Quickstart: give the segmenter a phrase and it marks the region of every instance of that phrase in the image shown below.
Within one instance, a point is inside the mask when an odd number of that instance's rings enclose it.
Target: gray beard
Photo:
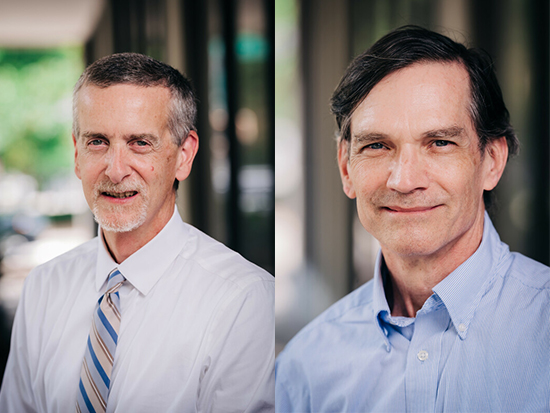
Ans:
[[[92,207],[92,212],[95,220],[101,227],[105,231],[122,233],[132,231],[143,225],[147,218],[148,202],[148,192],[145,186],[140,182],[133,183],[115,184],[108,182],[102,182],[95,185],[94,189],[95,197]],[[137,191],[144,200],[139,206],[139,210],[135,210],[128,211],[127,207],[112,205],[100,208],[97,201],[102,192],[128,192],[131,191]],[[115,218],[108,219],[102,214],[106,212],[108,214],[114,214]]]
[[[119,218],[112,219],[108,219],[102,216],[100,209],[95,203],[92,209],[94,219],[104,231],[121,233],[133,231],[145,223],[147,215],[147,206],[144,202],[140,208],[139,212],[133,219],[117,219]],[[109,212],[114,212],[118,209],[120,209],[119,215],[123,214],[122,208],[115,207],[109,209]]]

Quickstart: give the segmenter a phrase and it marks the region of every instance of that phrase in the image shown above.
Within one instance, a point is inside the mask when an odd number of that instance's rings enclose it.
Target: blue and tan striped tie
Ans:
[[[99,300],[93,315],[92,325],[87,343],[86,351],[82,366],[76,408],[76,412],[105,412],[108,398],[112,370],[120,325],[120,300],[118,290],[125,280],[124,276],[116,269],[109,275],[106,292]]]

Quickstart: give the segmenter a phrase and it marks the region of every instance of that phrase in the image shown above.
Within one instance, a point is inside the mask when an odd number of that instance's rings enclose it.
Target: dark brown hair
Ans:
[[[426,62],[455,62],[463,65],[469,74],[471,93],[470,115],[479,138],[479,146],[483,156],[488,141],[505,137],[508,145],[509,157],[518,153],[519,143],[509,119],[509,113],[504,103],[501,90],[495,74],[493,61],[487,53],[479,49],[466,47],[445,36],[417,26],[404,26],[393,31],[381,38],[369,49],[355,58],[348,67],[331,99],[331,110],[336,117],[339,139],[349,141],[351,117],[358,106],[367,96],[377,83],[390,74],[415,63]],[[484,191],[485,208],[489,209],[492,199],[491,191]]]

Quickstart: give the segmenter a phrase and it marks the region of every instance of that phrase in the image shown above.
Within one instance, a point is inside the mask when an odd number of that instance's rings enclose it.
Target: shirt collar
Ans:
[[[388,337],[388,329],[383,325],[382,314],[386,313],[390,315],[390,311],[385,294],[384,287],[384,282],[382,274],[382,266],[386,267],[384,261],[381,251],[379,251],[376,262],[375,267],[373,287],[373,308],[375,321],[386,345],[386,350],[390,351],[391,346]]]
[[[484,221],[484,228],[482,241],[476,252],[433,288],[433,291],[446,307],[456,330],[461,339],[465,339],[476,308],[487,288],[485,284],[491,281],[491,271],[495,259],[500,256],[501,241],[486,211]],[[379,252],[375,266],[373,290],[373,309],[377,324],[386,344],[388,351],[390,347],[386,328],[383,324],[384,312],[391,315],[384,288],[384,282],[382,274],[384,262],[381,252]]]
[[[495,263],[501,255],[502,243],[486,211],[485,213],[484,226],[482,241],[475,253],[433,288],[433,292],[441,299],[448,311],[454,326],[461,339],[465,339],[476,309],[490,282],[493,280],[492,274]]]
[[[169,221],[161,231],[150,241],[120,264],[116,263],[111,256],[105,244],[100,227],[98,234],[99,239],[96,272],[96,289],[100,291],[105,286],[108,274],[116,267],[132,285],[132,286],[146,296],[172,263],[183,247],[188,235],[188,229],[181,219],[176,206],[174,213]]]

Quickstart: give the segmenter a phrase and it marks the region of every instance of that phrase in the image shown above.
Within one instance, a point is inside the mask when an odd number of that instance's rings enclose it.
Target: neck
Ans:
[[[115,232],[102,230],[103,237],[108,250],[116,263],[120,264],[133,254],[144,246],[154,238],[165,226],[171,218],[174,211],[173,208],[169,211],[165,209],[161,211],[154,217],[154,221],[143,225],[132,231],[126,232]]]
[[[480,245],[483,233],[483,214],[481,220],[477,219],[472,227],[460,239],[432,254],[419,256],[402,256],[386,249],[382,245],[382,253],[388,269],[390,280],[388,280],[387,288],[391,288],[391,291],[385,290],[392,316],[415,317],[417,312],[421,309],[426,300],[433,294],[432,289],[472,255]]]

